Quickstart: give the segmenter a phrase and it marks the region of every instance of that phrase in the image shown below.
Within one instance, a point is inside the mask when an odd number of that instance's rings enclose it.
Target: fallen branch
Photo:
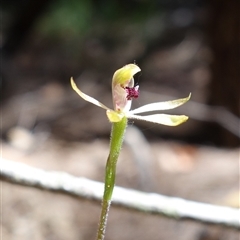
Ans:
[[[113,204],[140,211],[157,214],[162,214],[168,217],[179,219],[191,219],[197,221],[214,224],[220,224],[236,228],[240,228],[240,214],[239,209],[195,202],[173,197],[167,197],[159,194],[151,193],[146,193],[134,190],[126,189],[119,187],[115,187],[113,197]],[[67,173],[61,172],[46,171],[32,167],[22,163],[7,160],[1,158],[0,160],[1,168],[0,179],[12,183],[41,189],[55,192],[59,192],[77,197],[99,201],[101,200],[103,192],[103,183],[90,180],[83,178],[75,177]]]

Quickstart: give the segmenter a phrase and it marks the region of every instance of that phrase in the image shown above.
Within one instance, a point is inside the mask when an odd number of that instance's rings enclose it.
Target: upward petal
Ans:
[[[179,99],[170,101],[160,102],[159,102],[148,104],[138,108],[131,111],[129,112],[132,114],[148,112],[153,111],[163,110],[167,110],[175,108],[179,106],[180,106],[185,103],[190,99],[191,95],[190,93],[189,96],[186,98]]]
[[[90,102],[95,105],[104,109],[112,111],[112,110],[97,100],[89,96],[81,91],[76,85],[72,77],[71,80],[71,84],[72,88],[76,91],[78,95],[86,101]]]
[[[117,84],[119,84],[125,87],[128,85],[130,81],[133,81],[133,76],[138,72],[142,70],[136,65],[134,64],[128,64],[121,68],[116,71],[113,76],[112,83],[113,87]],[[131,85],[135,84],[133,83],[135,82],[131,82]]]
[[[146,121],[154,123],[156,123],[169,126],[175,126],[179,125],[184,122],[187,121],[188,117],[184,115],[177,115],[159,114],[154,114],[152,115],[145,116],[133,115],[128,115],[127,117],[131,119],[134,119]]]

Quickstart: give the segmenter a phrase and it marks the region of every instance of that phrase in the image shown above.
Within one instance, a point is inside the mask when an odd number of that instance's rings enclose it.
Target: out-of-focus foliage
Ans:
[[[57,0],[59,1],[54,1],[39,23],[39,28],[40,32],[41,32],[47,36],[54,37],[52,36],[62,37],[65,39],[69,38],[83,35],[91,26],[91,20],[93,9],[91,1],[85,0],[77,1],[79,0],[71,0],[67,1],[61,0]]]
[[[47,37],[61,37],[65,39],[74,38],[74,37],[81,38],[87,33],[94,30],[103,31],[109,26],[113,26],[115,33],[122,33],[123,28],[130,24],[141,25],[144,29],[144,22],[149,18],[162,14],[160,10],[162,8],[156,8],[157,1],[153,1],[150,3],[147,1],[114,1],[106,0],[102,1],[74,0],[65,1],[63,0],[59,0],[53,2],[38,24],[38,30]]]

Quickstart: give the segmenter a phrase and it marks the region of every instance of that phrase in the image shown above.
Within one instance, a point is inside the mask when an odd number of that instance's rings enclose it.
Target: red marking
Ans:
[[[130,87],[125,87],[125,89],[127,93],[127,100],[132,100],[134,98],[138,98],[139,94],[139,89],[138,91],[139,86],[137,86],[132,88]]]

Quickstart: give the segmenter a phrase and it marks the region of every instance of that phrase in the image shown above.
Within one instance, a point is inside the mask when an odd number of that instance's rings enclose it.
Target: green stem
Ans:
[[[102,203],[102,209],[101,213],[99,226],[97,236],[97,240],[102,240],[104,239],[107,222],[107,219],[110,206],[111,202],[112,195],[115,183],[116,167],[117,161],[119,156],[123,141],[125,130],[127,126],[127,118],[125,117],[119,122],[113,123],[112,127],[110,143],[110,152],[107,160],[105,172],[105,180],[104,193]]]

